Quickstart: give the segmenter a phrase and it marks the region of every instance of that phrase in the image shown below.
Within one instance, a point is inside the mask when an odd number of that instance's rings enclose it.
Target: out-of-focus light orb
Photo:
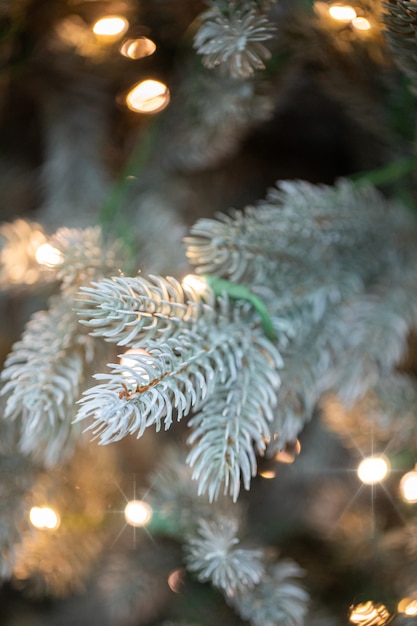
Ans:
[[[96,21],[93,26],[93,30],[94,34],[100,37],[105,38],[109,38],[109,40],[119,39],[127,30],[129,26],[128,22],[125,18],[121,16],[111,15],[102,18]]]
[[[268,480],[273,479],[276,477],[276,474],[274,470],[264,470],[259,473],[259,475],[263,478]]]
[[[128,502],[125,508],[124,513],[125,519],[128,524],[135,527],[142,527],[147,525],[150,521],[152,517],[152,510],[151,506],[147,502],[137,500],[133,500]]]
[[[64,259],[62,252],[48,243],[44,243],[37,248],[35,255],[37,262],[41,265],[49,267],[54,267],[58,266],[62,264]]]
[[[33,526],[39,529],[45,530],[54,530],[58,528],[60,524],[60,520],[58,515],[52,508],[48,507],[32,507],[30,511],[29,516],[30,521]]]
[[[183,584],[184,573],[184,569],[180,568],[173,571],[169,574],[167,581],[169,588],[175,593],[179,593]]]
[[[168,87],[162,82],[151,79],[147,79],[135,85],[129,92],[126,97],[126,103],[129,109],[136,112],[145,113],[156,113],[162,111],[168,104],[170,100],[170,93]]]
[[[329,13],[332,18],[338,21],[349,22],[356,18],[357,14],[355,10],[352,6],[348,5],[333,5],[329,7]]]
[[[399,613],[404,614],[408,616],[417,616],[417,599],[407,598],[402,599],[398,604],[397,609]]]
[[[371,29],[371,25],[369,21],[366,18],[362,17],[355,17],[351,22],[354,27],[358,30],[362,31],[366,31]]]
[[[359,465],[357,470],[357,474],[360,480],[365,484],[372,485],[382,481],[386,478],[389,472],[389,464],[386,458],[382,456],[371,456],[363,459]]]
[[[136,355],[151,356],[149,352],[144,349],[140,348],[129,348],[124,354],[120,356],[120,363],[122,366],[134,368],[138,365],[137,361],[128,355]]]
[[[124,56],[134,60],[146,57],[151,55],[155,52],[156,48],[156,44],[151,40],[145,37],[141,37],[136,39],[129,39],[124,42],[123,43],[120,48],[120,53]]]
[[[298,439],[294,442],[288,443],[284,449],[279,451],[275,454],[274,459],[278,462],[286,464],[292,464],[300,453],[301,449],[301,445]]]
[[[366,602],[350,607],[349,620],[352,624],[356,624],[364,626],[384,626],[390,619],[390,614],[384,605],[380,604],[375,604],[371,601]]]
[[[184,287],[188,287],[194,291],[198,294],[202,294],[207,288],[207,283],[206,279],[202,276],[197,275],[193,274],[188,274],[183,278],[182,283]]]
[[[408,503],[417,503],[417,471],[414,470],[407,473],[401,478],[400,485],[400,490],[401,496],[404,501]]]

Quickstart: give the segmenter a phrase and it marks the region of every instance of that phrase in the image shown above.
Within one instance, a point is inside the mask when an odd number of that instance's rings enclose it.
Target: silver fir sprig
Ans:
[[[271,53],[263,43],[274,37],[276,29],[264,12],[260,11],[256,2],[228,3],[227,7],[221,2],[213,2],[211,8],[202,14],[200,18],[202,23],[194,39],[194,47],[197,53],[203,56],[203,64],[210,69],[218,66],[234,79],[245,79],[252,76],[256,70],[265,69],[264,61],[270,58]]]

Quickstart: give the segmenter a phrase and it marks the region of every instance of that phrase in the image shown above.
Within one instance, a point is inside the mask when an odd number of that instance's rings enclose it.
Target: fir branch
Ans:
[[[149,279],[138,276],[133,278],[125,277],[117,277],[92,283],[90,287],[82,287],[77,301],[78,309],[83,318],[81,322],[89,328],[91,336],[101,336],[120,345],[129,345],[133,347],[144,345],[145,340],[152,338],[156,335],[163,341],[186,327],[193,329],[200,313],[204,307],[202,299],[192,288],[171,277],[164,278],[150,275]],[[208,316],[209,306],[213,304],[213,299],[208,289],[203,298],[208,301],[204,313]]]
[[[54,464],[62,460],[63,449],[71,448],[80,433],[79,428],[71,429],[70,424],[74,404],[79,395],[84,373],[84,364],[86,356],[91,352],[90,347],[91,340],[87,337],[78,337],[78,327],[77,318],[72,309],[72,300],[56,297],[51,300],[50,310],[35,313],[27,325],[21,339],[15,343],[2,371],[1,378],[4,383],[1,393],[8,396],[4,417],[8,419],[19,419],[21,431],[20,448],[23,452],[42,456],[47,464]]]
[[[307,612],[308,594],[300,585],[297,579],[305,574],[297,564],[289,560],[284,560],[270,567],[259,584],[252,589],[237,593],[230,597],[230,602],[241,617],[250,622],[251,626],[275,626],[279,624],[283,626],[302,626]]]
[[[339,181],[335,187],[317,186],[302,182],[283,182],[268,191],[267,198],[256,206],[247,206],[243,212],[231,211],[229,215],[219,214],[216,219],[201,219],[191,228],[190,237],[186,238],[187,256],[199,273],[215,274],[233,281],[248,283],[264,283],[273,279],[277,288],[282,284],[282,271],[292,273],[298,270],[299,275],[312,275],[312,268],[322,268],[326,258],[330,259],[332,271],[338,271],[346,266],[346,257],[355,264],[353,269],[368,278],[374,267],[369,268],[369,245],[380,247],[381,241],[389,237],[395,244],[395,234],[412,226],[411,218],[394,203],[387,201],[372,187],[357,187],[348,181]],[[362,255],[368,259],[366,265],[362,259]],[[378,255],[379,264],[382,258]]]
[[[83,229],[60,228],[50,240],[50,244],[61,254],[61,261],[57,266],[57,277],[62,283],[62,290],[72,290],[82,285],[109,275],[118,273],[126,260],[124,251],[120,241],[109,242],[104,238],[101,228],[96,226]]]
[[[264,574],[264,568],[262,562],[263,554],[261,550],[250,549],[238,546],[240,542],[237,536],[238,525],[235,519],[222,517],[210,522],[201,519],[196,533],[189,538],[185,548],[187,569],[197,574],[198,579],[202,582],[210,581],[214,586],[222,590],[226,595],[231,596],[238,591],[244,592],[260,582]]]
[[[199,481],[199,493],[208,493],[210,501],[216,500],[223,485],[224,495],[229,494],[236,501],[242,484],[249,491],[251,477],[256,476],[257,468],[255,453],[263,454],[270,435],[268,424],[273,418],[273,409],[276,404],[276,391],[281,383],[276,370],[282,366],[282,362],[277,360],[277,355],[248,343],[241,346],[240,351],[242,355],[236,379],[216,388],[199,413],[191,419],[189,425],[194,429],[187,442],[193,447],[186,460],[193,468],[193,477]]]
[[[226,8],[222,8],[222,2],[217,3],[213,1],[211,8],[200,16],[202,23],[194,39],[194,47],[198,54],[203,55],[203,62],[205,66],[211,69],[219,65],[226,70],[233,79],[244,79],[253,75],[256,70],[265,69],[264,60],[270,58],[270,53],[263,43],[275,36],[275,28],[265,15],[259,10],[254,2],[249,2],[239,6],[228,3]]]
[[[415,59],[417,51],[416,37],[417,29],[417,8],[414,3],[407,0],[389,0],[383,3],[386,11],[383,15],[383,20],[386,27],[385,35],[394,58],[394,60],[400,69],[410,78],[413,92],[416,93],[417,89],[417,74],[415,64]]]

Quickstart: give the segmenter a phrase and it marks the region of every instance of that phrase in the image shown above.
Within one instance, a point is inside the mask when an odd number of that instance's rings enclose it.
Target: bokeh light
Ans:
[[[372,485],[382,481],[386,478],[389,472],[389,464],[386,458],[382,456],[371,456],[363,459],[358,467],[357,472],[359,479],[365,484]]]
[[[137,500],[133,500],[128,502],[125,508],[124,513],[126,522],[130,525],[136,527],[142,527],[147,525],[150,521],[152,517],[152,510],[151,506],[147,502]]]
[[[129,92],[126,97],[126,103],[129,109],[133,111],[147,114],[160,112],[168,105],[170,98],[170,93],[168,87],[162,82],[150,79],[147,79],[135,85]]]
[[[45,507],[32,507],[30,511],[29,516],[30,521],[33,526],[39,529],[46,530],[54,530],[58,528],[60,524],[60,520],[58,515],[52,508],[44,506]]]

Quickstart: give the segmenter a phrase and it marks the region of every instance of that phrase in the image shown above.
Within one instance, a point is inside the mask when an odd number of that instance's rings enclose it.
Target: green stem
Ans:
[[[354,183],[359,185],[363,184],[370,183],[376,186],[393,182],[413,171],[417,166],[417,155],[412,155],[410,156],[401,158],[379,168],[363,173],[355,174],[349,177]]]
[[[266,336],[271,340],[275,340],[276,336],[270,316],[265,305],[261,299],[243,285],[233,282],[211,275],[203,275],[207,282],[214,292],[217,297],[225,293],[232,299],[237,300],[244,300],[250,302],[260,316]]]

